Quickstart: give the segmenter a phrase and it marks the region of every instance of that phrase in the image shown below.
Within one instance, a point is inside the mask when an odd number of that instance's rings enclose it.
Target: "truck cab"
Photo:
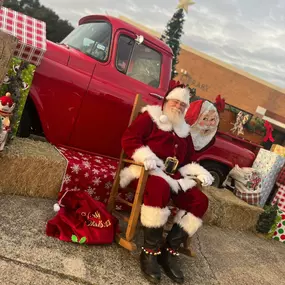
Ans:
[[[29,130],[38,128],[39,122],[36,126],[36,113],[41,124],[42,130],[48,141],[57,145],[63,145],[112,157],[118,157],[120,152],[120,138],[127,126],[135,96],[139,92],[148,104],[159,104],[167,90],[171,75],[172,51],[164,42],[133,26],[119,19],[108,16],[93,15],[82,18],[79,22],[79,26],[74,30],[59,44],[48,42],[47,51],[41,65],[37,68],[23,118],[27,120],[21,123],[27,130],[27,124],[30,123]]]

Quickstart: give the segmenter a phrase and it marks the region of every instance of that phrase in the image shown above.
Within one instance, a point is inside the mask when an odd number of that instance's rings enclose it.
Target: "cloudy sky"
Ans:
[[[184,26],[184,35],[182,39],[183,43],[244,70],[277,86],[285,89],[285,0],[195,0],[196,4],[190,7]],[[41,0],[42,4],[53,9],[61,17],[68,20],[75,26],[80,18],[89,14],[107,14],[115,16],[124,15],[159,32],[163,31],[168,21],[172,16],[177,6],[179,0],[100,0]]]

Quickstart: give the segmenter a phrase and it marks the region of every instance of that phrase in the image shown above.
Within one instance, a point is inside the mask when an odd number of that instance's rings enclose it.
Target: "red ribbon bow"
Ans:
[[[266,134],[263,140],[265,142],[267,142],[269,140],[272,142],[274,142],[274,139],[272,135],[273,128],[271,124],[267,121],[265,121],[264,126],[266,129]]]
[[[220,95],[219,94],[216,98],[216,104],[215,104],[218,111],[219,112],[223,112],[225,108],[225,99],[220,97],[222,96]]]
[[[177,87],[181,87],[185,88],[185,86],[182,82],[181,84],[180,81],[171,80],[169,83],[169,90],[172,90],[176,88]]]

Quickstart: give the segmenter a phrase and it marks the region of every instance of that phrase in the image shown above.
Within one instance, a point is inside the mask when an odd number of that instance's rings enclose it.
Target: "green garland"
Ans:
[[[261,119],[252,115],[252,114],[245,112],[240,109],[230,105],[226,104],[226,108],[225,109],[235,114],[237,114],[241,111],[247,114],[250,114],[251,117],[248,122],[244,125],[245,129],[249,131],[250,132],[259,134],[264,136],[266,132],[266,130],[264,126],[264,120]]]
[[[14,57],[11,61],[7,76],[11,79],[9,84],[3,84],[0,87],[0,96],[5,96],[6,92],[10,92],[14,101],[16,105],[11,120],[11,130],[10,137],[16,136],[17,131],[19,126],[22,114],[30,88],[33,80],[34,72],[36,67],[33,65],[23,61],[23,60]],[[29,88],[23,89],[21,83],[24,82],[29,85]],[[19,66],[19,70],[15,71],[13,66]]]

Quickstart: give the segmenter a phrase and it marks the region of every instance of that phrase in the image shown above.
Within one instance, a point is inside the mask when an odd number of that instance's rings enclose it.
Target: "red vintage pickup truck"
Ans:
[[[136,93],[140,93],[145,101],[151,104],[159,104],[167,90],[170,79],[172,59],[173,55],[171,49],[162,41],[135,27],[118,19],[109,16],[93,15],[82,18],[79,22],[79,26],[73,31],[60,43],[48,42],[47,51],[41,65],[37,68],[22,118],[19,131],[19,136],[28,137],[32,133],[39,134],[43,133],[48,141],[54,144],[59,144],[112,157],[118,157],[121,149],[120,138],[127,125]],[[243,166],[251,166],[255,156],[254,152],[237,140],[218,133],[215,141],[207,150],[196,154],[196,159],[212,172],[216,179],[214,185],[220,185],[230,169],[236,164]]]

